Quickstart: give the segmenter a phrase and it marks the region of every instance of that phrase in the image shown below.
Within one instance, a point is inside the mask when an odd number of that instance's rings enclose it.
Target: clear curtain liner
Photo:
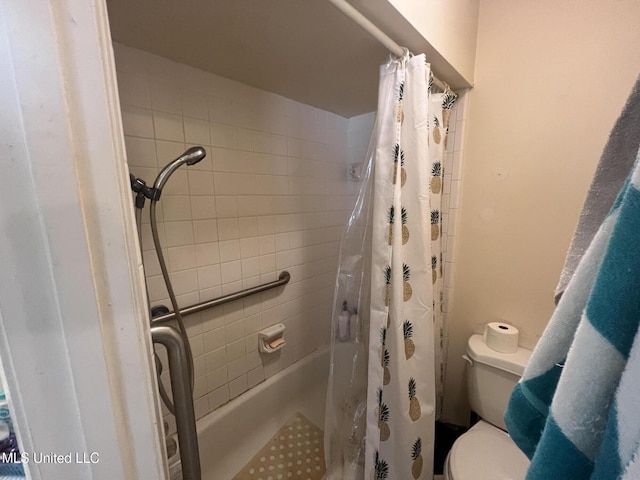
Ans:
[[[366,165],[358,198],[341,241],[337,279],[335,286],[331,333],[330,364],[326,407],[324,444],[327,469],[326,479],[363,478],[365,445],[368,353],[368,340],[369,336],[368,309],[370,290],[372,187],[373,154],[375,150],[370,143],[366,160]],[[345,300],[351,313],[357,308],[359,324],[355,329],[350,325],[349,330],[357,332],[356,338],[349,337],[346,341],[339,341],[339,318]],[[342,471],[345,467],[354,472],[352,477]]]
[[[372,220],[374,184],[374,170],[379,124],[377,117],[364,162],[366,166],[357,200],[341,240],[332,316],[330,362],[326,407],[324,445],[327,469],[326,480],[360,480],[364,478],[367,391],[368,385],[369,320],[371,277]],[[339,338],[339,318],[346,300],[349,313],[358,312],[350,319],[358,322],[357,326],[350,325],[350,336],[342,342]],[[379,105],[391,105],[394,88],[381,88],[379,95]]]

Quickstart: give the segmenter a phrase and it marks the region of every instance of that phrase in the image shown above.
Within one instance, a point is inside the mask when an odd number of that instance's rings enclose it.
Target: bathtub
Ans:
[[[295,412],[300,412],[321,428],[324,428],[325,401],[329,363],[329,349],[325,347],[311,354],[275,375],[204,417],[197,422],[198,438],[203,480],[229,480],[247,464],[255,454]]]

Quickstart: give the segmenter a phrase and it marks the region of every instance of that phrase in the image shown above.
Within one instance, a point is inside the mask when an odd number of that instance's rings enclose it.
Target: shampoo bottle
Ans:
[[[360,339],[360,322],[357,309],[354,309],[354,311],[351,315],[349,320],[350,338],[353,343],[359,343]]]
[[[347,306],[347,302],[346,299],[343,303],[343,308],[341,312],[338,317],[338,336],[339,340],[344,342],[348,340],[350,334],[349,323],[349,319],[350,315]]]

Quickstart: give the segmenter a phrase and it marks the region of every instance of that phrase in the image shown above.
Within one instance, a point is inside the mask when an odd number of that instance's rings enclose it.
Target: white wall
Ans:
[[[462,214],[458,234],[457,266],[454,280],[456,291],[450,323],[450,344],[445,403],[445,419],[459,423],[468,421],[463,355],[469,334],[481,331],[483,323],[499,320],[514,324],[522,331],[522,345],[532,347],[543,330],[554,308],[553,293],[586,192],[608,135],[640,70],[640,3],[635,0],[604,2],[589,0],[518,2],[503,0],[481,0],[474,88],[471,93],[463,176]]]
[[[276,279],[282,270],[291,272],[291,282],[285,287],[185,318],[195,358],[195,406],[199,418],[328,342],[330,318],[340,236],[352,207],[356,183],[346,181],[346,154],[348,122],[345,118],[137,50],[116,44],[115,48],[128,159],[132,173],[152,183],[160,168],[193,144],[203,144],[209,155],[199,164],[178,170],[169,181],[159,204],[161,241],[180,306],[184,306]],[[170,305],[154,252],[146,209],[144,213],[143,250],[151,304]],[[269,357],[258,353],[258,331],[281,321],[288,327],[285,336],[287,344],[280,353]]]

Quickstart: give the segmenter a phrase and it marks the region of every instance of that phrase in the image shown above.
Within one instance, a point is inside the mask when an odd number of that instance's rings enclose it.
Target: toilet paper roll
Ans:
[[[518,349],[519,331],[516,327],[500,322],[492,322],[485,325],[484,340],[487,346],[496,351],[502,353],[516,353]]]

